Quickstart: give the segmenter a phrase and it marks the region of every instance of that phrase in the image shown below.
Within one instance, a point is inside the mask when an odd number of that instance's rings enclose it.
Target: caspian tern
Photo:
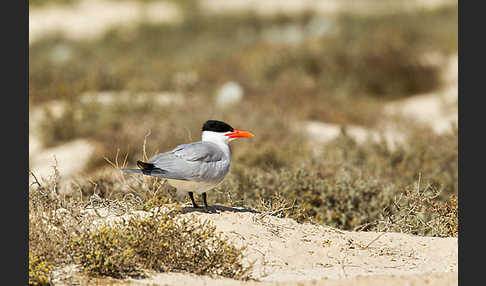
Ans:
[[[208,120],[202,127],[202,141],[180,145],[168,152],[157,154],[150,158],[148,162],[137,161],[138,169],[121,169],[121,171],[141,174],[159,177],[167,179],[168,183],[177,189],[176,197],[179,201],[188,193],[194,208],[198,208],[193,196],[194,193],[202,195],[204,206],[207,208],[206,192],[220,184],[227,174],[230,168],[231,157],[230,150],[228,143],[238,138],[253,137],[254,135],[247,131],[235,129],[228,124],[221,121],[213,120]]]

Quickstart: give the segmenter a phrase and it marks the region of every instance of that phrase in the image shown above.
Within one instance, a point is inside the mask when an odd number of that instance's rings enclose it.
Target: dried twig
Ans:
[[[32,185],[32,184],[36,183],[41,189],[42,187],[42,186],[35,175],[30,169],[29,171],[32,176],[33,176],[34,180],[35,181],[31,183],[31,187]]]
[[[112,167],[117,168],[118,164],[117,161],[118,151],[120,150],[117,150],[117,152],[115,160],[116,163],[113,162],[106,157],[103,157],[104,160],[109,163]]]
[[[371,241],[364,247],[366,249],[367,248],[376,241],[384,235],[387,233],[385,232],[383,232],[380,234]]]
[[[146,152],[146,141],[148,136],[150,136],[151,132],[150,128],[147,134],[146,134],[144,138],[143,149],[143,155],[144,161],[148,161],[148,158]]]

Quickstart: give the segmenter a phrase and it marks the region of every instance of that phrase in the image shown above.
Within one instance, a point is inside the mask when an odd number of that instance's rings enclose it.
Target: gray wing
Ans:
[[[149,159],[149,163],[153,163],[155,168],[160,169],[158,176],[171,179],[202,181],[216,181],[225,176],[229,168],[229,160],[221,149],[216,144],[209,142],[195,142],[197,143],[183,144],[178,146],[171,151],[155,155]]]

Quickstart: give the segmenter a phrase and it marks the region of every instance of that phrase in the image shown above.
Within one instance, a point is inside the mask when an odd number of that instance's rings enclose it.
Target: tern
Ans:
[[[216,120],[207,120],[202,127],[202,141],[179,145],[170,151],[152,156],[147,162],[137,161],[137,165],[140,169],[119,169],[122,171],[164,178],[171,185],[177,189],[176,198],[181,201],[188,193],[194,208],[199,208],[194,199],[194,193],[201,194],[205,207],[208,208],[206,192],[220,184],[228,173],[230,168],[231,158],[230,149],[228,143],[238,138],[253,137],[254,135],[247,131],[235,129],[228,124],[224,122]]]

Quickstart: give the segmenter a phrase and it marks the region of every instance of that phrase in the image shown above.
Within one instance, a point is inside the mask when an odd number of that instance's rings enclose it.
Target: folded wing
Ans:
[[[229,160],[224,153],[216,144],[209,142],[195,142],[197,143],[185,144],[180,145],[171,151],[164,153],[158,154],[150,158],[146,166],[152,166],[151,175],[171,179],[199,181],[218,180],[220,177],[225,175],[229,167]]]

